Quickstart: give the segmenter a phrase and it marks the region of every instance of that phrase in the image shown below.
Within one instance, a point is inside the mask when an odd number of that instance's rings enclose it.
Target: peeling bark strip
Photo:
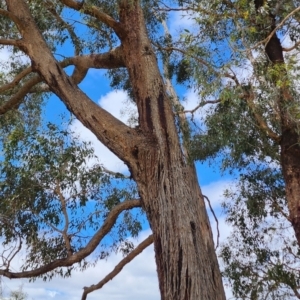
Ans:
[[[279,112],[280,110],[281,126],[281,137],[280,141],[281,155],[281,162],[283,174],[285,182],[286,197],[288,205],[290,220],[294,229],[298,244],[300,247],[300,137],[297,131],[297,126],[291,119],[286,109],[293,104],[299,105],[298,99],[295,99],[289,89],[289,84],[283,84],[280,88],[280,98],[278,102]],[[275,66],[280,66],[283,73],[274,77],[274,82],[276,86],[278,80],[282,80],[282,78],[287,77],[287,73],[284,62],[283,50],[279,39],[276,33],[274,33],[264,49],[271,62]],[[270,27],[269,35],[276,27],[276,18],[273,14],[269,13],[270,24],[269,29]],[[259,0],[255,0],[255,5],[257,10],[263,5],[263,1]]]
[[[162,300],[226,300],[214,247],[211,229],[205,207],[204,200],[199,187],[195,169],[186,163],[183,156],[170,100],[168,96],[146,31],[143,13],[138,0],[120,0],[119,23],[96,7],[83,5],[71,0],[62,0],[61,2],[76,10],[81,9],[113,29],[119,37],[121,42],[120,51],[123,62],[128,71],[139,114],[139,130],[131,129],[94,103],[79,89],[73,79],[68,77],[51,53],[37,27],[24,0],[7,0],[8,9],[16,18],[16,24],[21,34],[25,52],[29,56],[39,75],[50,88],[66,105],[71,112],[85,125],[111,150],[129,166],[133,177],[137,183],[142,202],[152,229],[160,291]],[[74,254],[67,259],[70,266],[74,258]]]

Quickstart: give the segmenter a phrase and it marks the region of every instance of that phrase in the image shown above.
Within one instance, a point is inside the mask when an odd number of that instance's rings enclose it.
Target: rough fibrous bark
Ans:
[[[73,0],[61,1],[75,9],[86,10],[114,29],[121,41],[122,60],[128,71],[139,115],[139,127],[134,130],[116,119],[89,99],[77,86],[73,79],[67,76],[48,48],[32,18],[24,0],[7,0],[8,10],[13,14],[22,37],[21,49],[29,56],[32,62],[32,67],[55,94],[65,103],[69,110],[111,150],[128,165],[133,177],[137,183],[142,202],[152,229],[161,297],[164,300],[224,300],[225,296],[213,242],[212,234],[202,194],[199,187],[195,170],[183,156],[174,119],[171,102],[167,94],[146,29],[142,11],[137,0],[119,1],[119,23],[113,20],[94,7],[85,8],[84,3],[80,7]]]

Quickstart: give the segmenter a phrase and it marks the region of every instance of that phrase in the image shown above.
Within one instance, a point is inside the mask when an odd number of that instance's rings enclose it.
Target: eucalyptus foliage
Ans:
[[[117,204],[136,196],[135,186],[121,174],[112,175],[106,172],[95,155],[92,147],[89,143],[81,142],[75,134],[67,128],[60,128],[53,124],[49,123],[43,128],[37,128],[29,132],[25,130],[15,130],[10,133],[4,143],[0,166],[0,193],[1,197],[0,208],[0,232],[3,242],[2,267],[10,268],[11,261],[15,255],[26,249],[26,255],[22,268],[24,270],[41,267],[54,259],[65,258],[70,253],[76,252],[84,247],[102,225],[108,214]],[[131,212],[125,211],[107,237],[99,246],[96,254],[89,259],[81,262],[78,266],[83,269],[101,259],[106,258],[112,250],[120,249],[126,253],[133,248],[133,244],[127,240],[128,236],[136,236],[141,228],[137,212]],[[68,269],[58,269],[45,275],[43,279],[50,278],[56,273],[69,277],[72,267]]]

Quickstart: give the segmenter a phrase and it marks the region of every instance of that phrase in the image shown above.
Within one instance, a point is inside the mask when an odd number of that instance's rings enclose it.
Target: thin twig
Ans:
[[[282,47],[282,49],[284,52],[288,52],[293,50],[298,46],[300,45],[300,41],[297,42],[292,46],[289,48]]]
[[[200,108],[208,104],[216,104],[221,102],[221,100],[219,99],[215,100],[208,100],[204,102],[199,103],[194,109],[189,110],[185,110],[179,113],[189,113],[193,114]]]
[[[203,195],[203,196],[207,201],[210,209],[213,215],[217,225],[216,228],[217,226],[217,241],[216,245],[215,250],[219,247],[219,240],[220,236],[219,227],[219,223],[214,211],[211,205],[209,198],[207,196]]]

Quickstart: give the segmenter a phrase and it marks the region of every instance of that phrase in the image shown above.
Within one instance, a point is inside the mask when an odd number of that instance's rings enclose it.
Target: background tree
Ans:
[[[26,95],[48,93],[54,93],[79,120],[96,135],[99,140],[126,163],[137,186],[140,200],[122,202],[111,210],[99,231],[108,230],[107,222],[112,226],[117,215],[124,210],[141,205],[145,211],[152,229],[161,299],[225,299],[224,292],[214,248],[210,226],[194,167],[189,158],[183,154],[171,102],[159,69],[157,59],[150,38],[159,33],[158,22],[159,16],[156,11],[157,2],[122,1],[114,2],[91,1],[77,2],[72,0],[52,1],[41,1],[7,0],[1,2],[1,35],[0,44],[12,47],[14,53],[25,53],[30,61],[21,62],[16,75],[6,77],[1,88],[3,99],[1,110],[3,114],[22,106]],[[34,215],[42,214],[42,221],[48,223],[49,230],[55,230],[58,236],[53,237],[57,250],[42,252],[25,265],[26,271],[12,272],[5,265],[0,272],[1,275],[11,278],[42,276],[46,273],[59,272],[64,267],[70,267],[75,263],[79,263],[97,247],[103,235],[98,232],[81,248],[80,242],[72,243],[75,232],[68,238],[68,231],[57,227],[62,221],[58,219],[57,209],[64,208],[64,200],[52,201],[59,196],[61,186],[54,187],[56,180],[48,182],[54,185],[41,190],[35,186],[35,182],[23,182],[23,177],[18,165],[14,165],[14,160],[9,160],[8,168],[17,168],[17,172],[6,172],[5,180],[17,173],[17,186],[10,185],[3,191],[11,196],[8,209],[14,209],[12,205],[13,193],[30,184],[26,213],[18,207],[16,213],[20,212],[21,226],[27,223],[27,210],[30,211],[29,223],[35,236],[41,219],[36,220]],[[130,128],[115,118],[91,100],[78,86],[90,68],[120,69],[125,72],[128,81],[124,80],[138,109],[138,127]],[[58,166],[65,167],[59,161],[60,157],[51,157],[50,164],[43,159],[47,159],[46,151],[41,151],[41,163],[32,165],[35,178],[49,174],[35,168],[45,166],[49,168]],[[88,35],[78,35],[74,26],[64,17],[71,11],[77,12],[74,18],[87,25]],[[59,60],[57,54],[67,38],[71,41],[76,55]],[[37,245],[36,249],[42,249],[49,245],[47,240],[32,238],[25,240],[29,248]],[[73,164],[69,165],[71,175],[78,171],[76,164],[78,153],[74,152],[75,170]],[[50,204],[37,210],[33,206],[38,200]],[[31,169],[24,163],[25,178],[29,179]],[[63,69],[69,66],[74,66],[74,70],[70,76]],[[51,201],[47,201],[47,189],[55,193]],[[111,71],[112,84],[119,73]],[[8,225],[5,229],[12,234],[15,227]],[[63,215],[65,227],[68,223]],[[58,207],[50,208],[58,202]],[[30,200],[31,193],[36,193]],[[19,131],[15,135],[20,138]],[[42,148],[37,146],[36,151]]]
[[[199,124],[190,140],[190,145],[193,159],[204,161],[208,160],[213,164],[217,158],[221,159],[221,170],[233,172],[239,181],[236,187],[225,192],[227,200],[224,204],[228,222],[233,226],[233,233],[220,252],[225,264],[224,274],[226,282],[232,285],[234,295],[239,299],[299,299],[299,227],[298,223],[299,191],[299,88],[299,69],[297,64],[299,55],[299,2],[252,1],[214,1],[209,3],[186,2],[183,9],[195,22],[194,30],[188,30],[169,49],[173,51],[173,59],[179,63],[171,65],[179,81],[184,80],[199,91],[200,104],[189,112],[193,114],[203,106],[210,106],[203,119],[203,124]],[[291,45],[284,47],[283,41],[288,41]],[[167,11],[173,11],[173,7],[166,7]],[[185,68],[179,68],[184,62]]]
[[[13,290],[10,294],[10,298],[8,299],[13,300],[26,300],[28,296],[27,295],[27,294],[23,292],[22,287],[22,285],[18,290],[14,291]]]

